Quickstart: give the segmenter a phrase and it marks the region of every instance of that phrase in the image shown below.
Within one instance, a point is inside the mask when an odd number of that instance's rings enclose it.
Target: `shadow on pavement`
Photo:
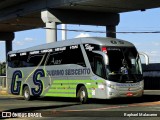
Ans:
[[[133,97],[122,98],[106,99],[89,99],[88,103],[91,104],[112,104],[110,105],[115,104],[113,105],[118,104],[128,104],[137,103],[152,102],[160,101],[160,95],[143,95],[145,96],[135,98]],[[58,97],[43,97],[41,98],[37,98],[33,99],[33,101],[38,100],[38,101],[42,101],[46,102],[45,101],[64,102],[73,103],[77,103],[78,105],[78,100],[76,98],[72,98]],[[19,100],[23,100],[23,98],[21,97],[15,99]]]
[[[80,104],[66,104],[64,105],[53,105],[45,106],[31,107],[17,108],[13,109],[9,109],[5,111],[2,112],[6,112],[7,114],[7,112],[12,113],[39,113],[39,111],[44,110],[43,114],[48,115],[46,114],[52,115],[52,117],[59,114],[56,110],[53,109],[57,108],[61,108],[73,106],[78,105]],[[0,111],[0,120],[2,117],[2,113],[1,112],[3,111]],[[3,119],[8,119],[8,117],[3,117]],[[51,110],[49,111],[44,111],[46,110]],[[18,117],[14,117],[12,118],[17,118]],[[11,118],[13,117],[9,117]]]
[[[145,94],[144,96],[135,98],[129,97],[125,98],[121,98],[107,99],[89,99],[88,103],[91,104],[104,104],[111,105],[126,104],[141,103],[149,102],[153,102],[160,101],[160,95],[155,95]],[[67,106],[69,102],[70,103],[73,105],[74,103],[74,105],[78,105],[81,104],[77,102],[79,101],[75,98],[71,98],[59,97],[43,97],[39,98],[34,98],[33,101],[36,102],[36,101],[40,102],[44,101],[45,102],[49,101],[52,102],[50,101],[57,102],[67,102],[62,104],[67,104]],[[22,98],[24,97],[16,97],[14,98],[9,98],[11,101],[12,99],[17,100],[21,101],[22,100],[26,101]],[[47,109],[54,107],[58,107],[58,106],[48,106],[49,108],[46,108]],[[7,100],[8,98],[0,98],[0,100],[5,100],[5,99]],[[38,108],[40,109],[46,109],[44,108],[42,107],[43,108]],[[60,106],[59,107],[63,107],[64,106]],[[28,110],[26,109],[25,109],[26,111]],[[35,109],[37,108],[32,108]],[[30,109],[29,107],[28,109]]]
[[[112,105],[125,104],[141,103],[149,102],[153,102],[160,101],[160,95],[143,95],[145,96],[134,98],[128,98],[130,97],[126,98],[118,98],[105,100],[103,99],[104,100],[96,99],[91,99],[90,102],[92,104],[108,104]]]

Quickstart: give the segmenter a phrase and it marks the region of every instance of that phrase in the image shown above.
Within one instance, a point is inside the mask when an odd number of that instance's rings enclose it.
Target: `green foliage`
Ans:
[[[0,63],[0,76],[5,76],[6,74],[6,63],[4,62],[2,63]]]

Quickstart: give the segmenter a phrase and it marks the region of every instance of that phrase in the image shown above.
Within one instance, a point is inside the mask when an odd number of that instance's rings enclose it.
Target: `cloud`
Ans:
[[[160,42],[153,42],[152,44],[155,46],[160,46]]]
[[[25,45],[27,43],[35,41],[33,40],[35,39],[31,38],[26,37],[26,38],[23,39],[25,40],[15,40],[13,41],[14,45],[21,46]]]
[[[24,41],[29,42],[31,42],[35,40],[32,38],[27,38],[27,36],[24,40]]]
[[[136,46],[142,46],[144,44],[140,43],[136,42],[138,43],[132,43]]]
[[[23,41],[13,41],[13,44],[17,46],[21,46],[25,44],[24,43]]]
[[[81,33],[74,38],[88,37],[91,37],[90,34],[86,33]]]

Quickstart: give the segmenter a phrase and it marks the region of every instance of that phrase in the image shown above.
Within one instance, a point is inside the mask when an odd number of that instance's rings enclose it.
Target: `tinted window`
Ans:
[[[110,71],[116,73],[123,73],[123,68],[127,69],[127,71],[131,74],[142,74],[140,60],[137,52],[135,48],[133,47],[108,47],[107,50],[108,52],[107,53],[109,57],[109,61]]]
[[[81,49],[79,45],[72,45],[74,46],[69,46],[65,47],[50,49],[46,50],[32,51],[23,53],[19,53],[13,54],[8,55],[8,66],[13,67],[11,68],[26,67],[31,67],[41,65],[53,65],[70,64],[75,64],[80,65],[85,67],[86,66],[85,63]]]
[[[41,65],[39,64],[42,63],[43,60],[43,64],[44,63],[43,59],[45,54],[43,53],[34,54],[30,54],[30,52],[25,52],[27,53],[18,53],[14,55],[12,54],[8,56],[8,66],[13,67],[11,68],[25,67],[29,67]]]
[[[105,78],[105,68],[103,60],[103,57],[100,55],[96,55],[94,58],[94,73],[99,76],[103,78]]]
[[[25,61],[23,65],[26,67],[30,67],[35,66],[42,65],[43,60],[44,62],[44,56],[43,58],[44,54],[39,54],[37,55],[30,55],[27,60],[28,61]]]
[[[79,45],[75,45],[73,46],[68,46],[62,49],[63,50],[59,50],[57,51],[55,47],[55,50],[53,52],[49,53],[48,58],[47,65],[55,65],[70,64],[76,64],[82,66],[86,67],[84,66],[86,66],[84,60],[83,55],[81,49]]]
[[[12,54],[8,56],[8,66],[15,68],[20,66],[19,55],[20,54]]]
[[[87,55],[92,69],[93,73],[103,78],[106,78],[105,65],[104,64],[103,57],[101,55],[94,53],[91,51],[86,50]]]

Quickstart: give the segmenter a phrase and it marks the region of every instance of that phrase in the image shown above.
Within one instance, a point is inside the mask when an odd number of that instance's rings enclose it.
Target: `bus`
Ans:
[[[19,95],[23,96],[25,100],[29,100],[34,97],[48,96],[53,97],[68,97],[77,98],[82,103],[86,103],[89,98],[104,99],[108,99],[122,97],[139,97],[143,95],[144,82],[143,77],[140,57],[135,47],[132,43],[126,41],[113,38],[89,37],[87,38],[77,38],[70,40],[62,41],[36,46],[21,50],[11,51],[8,53],[7,62],[7,72],[8,88],[8,92],[15,95]]]

